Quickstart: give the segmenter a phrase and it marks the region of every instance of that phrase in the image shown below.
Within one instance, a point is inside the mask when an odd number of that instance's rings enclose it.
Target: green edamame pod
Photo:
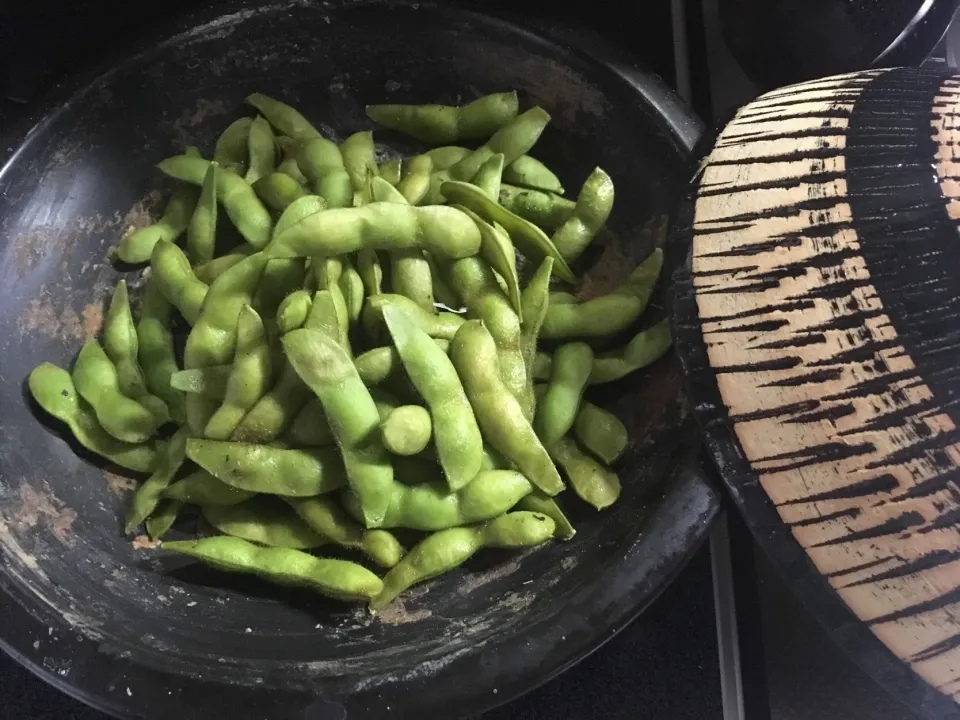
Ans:
[[[163,240],[174,242],[187,228],[197,203],[199,195],[198,189],[188,184],[175,189],[168,203],[161,218],[152,224],[134,231],[122,239],[115,250],[116,256],[125,263],[137,264],[149,262],[154,248],[158,241]]]
[[[116,368],[96,341],[90,341],[83,346],[74,365],[72,380],[78,392],[92,407],[101,426],[116,439],[132,444],[145,442],[154,434],[161,423],[145,406],[121,393]]]
[[[576,418],[592,367],[593,351],[587,343],[568,343],[559,347],[554,354],[550,382],[543,397],[539,402],[536,413],[535,426],[538,435],[547,448],[551,447],[570,431]]]
[[[384,381],[400,372],[402,365],[399,354],[393,346],[375,348],[355,358],[354,363],[361,378],[367,387],[371,387]],[[442,339],[433,338],[433,342],[446,354],[449,349],[449,341]]]
[[[519,186],[563,195],[564,191],[562,184],[554,173],[541,162],[528,155],[522,155],[503,169],[503,181]]]
[[[306,549],[318,547],[328,543],[327,539],[316,532],[308,525],[286,504],[274,498],[262,496],[256,497],[239,504],[226,504],[210,505],[202,507],[202,515],[209,524],[226,535],[239,538],[265,546],[296,549]]]
[[[549,298],[549,305],[574,305],[580,302],[573,293],[563,292],[551,292]]]
[[[264,548],[235,537],[224,536],[207,538],[196,541],[164,542],[163,549],[192,556],[221,570],[258,575],[265,580],[282,585],[308,587],[330,598],[348,601],[369,599],[377,596],[382,590],[382,581],[366,568],[348,561],[318,558],[299,550],[284,548]]]
[[[400,181],[402,173],[402,158],[392,158],[378,165],[378,175],[393,186],[397,186]]]
[[[521,351],[521,321],[497,281],[491,269],[478,256],[454,261],[447,266],[447,279],[466,304],[468,317],[481,320],[496,344],[501,381],[518,400],[522,400],[526,385],[526,372]]]
[[[563,225],[573,214],[577,204],[572,201],[551,193],[514,186],[505,182],[501,184],[499,202],[507,210],[538,226],[546,232],[553,232]]]
[[[253,93],[246,98],[246,102],[258,110],[280,133],[300,142],[306,142],[321,135],[306,118],[291,106],[260,93]]]
[[[533,392],[533,381],[536,371],[537,343],[541,327],[549,306],[549,288],[554,260],[549,257],[545,258],[521,295],[521,302],[523,313],[520,347],[526,373],[526,387],[521,405],[527,421],[532,421],[535,415],[536,399]]]
[[[348,305],[347,300],[340,282],[344,273],[344,261],[339,258],[313,259],[313,268],[320,292],[325,293],[322,297],[319,292],[314,296],[313,305],[305,325],[317,329],[324,329],[329,335],[331,330],[335,333],[331,335],[348,353],[352,353],[349,335],[352,308]],[[357,302],[355,296],[351,300]]]
[[[298,165],[310,182],[314,192],[324,198],[329,208],[346,208],[352,206],[354,192],[350,175],[346,170],[341,150],[335,143],[325,138],[317,137],[302,144],[297,157]]]
[[[140,317],[136,330],[138,338],[138,359],[143,371],[145,381],[148,389],[165,403],[173,420],[179,424],[185,421],[185,399],[182,392],[171,386],[171,377],[178,369],[173,336],[169,328],[170,324],[171,305],[163,296],[155,279],[150,279],[146,285],[140,311]]]
[[[379,438],[380,417],[373,400],[360,378],[350,358],[339,344],[322,333],[314,330],[302,329],[285,335],[282,341],[288,360],[301,378],[320,400],[343,457],[343,461],[352,490],[360,502],[367,527],[377,527],[383,521],[394,482],[388,455]]]
[[[273,320],[276,316],[281,304],[288,294],[303,286],[306,275],[306,260],[302,258],[290,258],[278,260],[271,260],[267,262],[253,299],[253,306],[262,318]]]
[[[406,314],[395,308],[385,308],[384,317],[395,346],[409,377],[429,408],[433,423],[434,443],[450,489],[456,491],[470,482],[480,470],[483,446],[483,439],[473,410],[452,362],[445,352],[424,332],[411,322]]]
[[[251,185],[261,178],[265,177],[274,171],[276,167],[276,141],[269,123],[262,117],[257,117],[251,125],[248,137],[249,164],[244,180]]]
[[[298,290],[285,297],[278,308],[276,320],[278,328],[281,333],[286,333],[299,328],[304,324],[311,309],[312,303],[312,297],[310,293],[304,290]]]
[[[286,175],[297,183],[300,187],[305,189],[309,184],[308,178],[304,175],[299,166],[297,159],[300,148],[300,143],[292,138],[282,135],[275,138],[284,155],[275,172]]]
[[[505,154],[504,163],[508,165],[529,151],[535,144],[550,120],[549,114],[540,107],[534,107],[516,117],[496,131],[485,144],[449,168],[452,180],[470,181],[480,168],[489,158],[498,153]]]
[[[276,224],[273,231],[274,238],[289,227],[297,223],[304,218],[323,211],[327,206],[327,202],[324,198],[317,195],[306,195],[291,203],[281,215]]]
[[[432,338],[451,339],[464,322],[462,317],[453,313],[431,313],[426,311],[410,299],[400,295],[382,294],[368,299],[362,314],[362,321],[364,329],[370,338],[375,339],[382,337],[381,330],[384,326],[383,318],[384,308],[393,307],[404,312],[413,323]]]
[[[672,343],[668,320],[664,319],[655,325],[640,332],[624,347],[612,352],[598,354],[595,358],[589,380],[590,384],[600,384],[617,380],[656,361],[668,351]]]
[[[450,201],[467,207],[488,222],[501,225],[524,256],[537,263],[547,256],[553,258],[556,275],[567,282],[576,282],[575,276],[550,239],[537,226],[510,212],[488,197],[478,188],[466,182],[443,182],[442,192]]]
[[[316,447],[327,447],[335,444],[335,439],[331,430],[321,403],[313,397],[296,416],[284,438],[295,447],[311,448]]]
[[[150,472],[157,460],[157,444],[151,441],[145,444],[128,444],[114,438],[101,427],[92,409],[83,403],[77,393],[69,373],[50,363],[43,363],[31,372],[28,383],[31,394],[43,410],[67,425],[78,442],[87,449],[122,467],[138,472]]]
[[[583,402],[574,423],[574,433],[579,444],[608,465],[613,463],[622,455],[629,441],[629,435],[623,423],[613,414],[589,402]]]
[[[331,492],[345,485],[347,481],[343,463],[337,448],[287,449],[242,443],[197,439],[188,439],[186,447],[187,456],[202,468],[229,485],[243,490],[274,495],[305,497]]]
[[[331,257],[355,252],[362,249],[386,250],[422,249],[436,256],[456,259],[476,254],[481,244],[480,234],[474,223],[463,213],[452,208],[439,206],[417,207],[392,203],[371,203],[362,207],[335,209],[309,215],[276,235],[268,250],[269,257]]]
[[[397,189],[410,205],[420,205],[430,186],[430,177],[435,165],[429,155],[418,155],[407,161],[404,168],[405,173],[397,185]]]
[[[563,484],[550,458],[523,414],[522,407],[500,380],[496,346],[490,334],[479,321],[470,320],[461,327],[451,343],[451,359],[459,375],[483,433],[489,444],[517,466],[535,485],[549,495],[555,495],[563,489]]]
[[[499,200],[500,187],[504,169],[504,157],[502,153],[497,153],[489,158],[479,169],[470,182],[476,186],[486,194],[489,198],[495,202]]]
[[[533,368],[533,379],[540,380],[548,380],[550,376],[552,364],[552,359],[549,354],[542,352],[536,353]]]
[[[555,526],[554,536],[556,539],[569,540],[575,536],[576,531],[555,500],[535,488],[531,493],[527,495],[516,504],[515,509],[539,513],[551,518],[554,522]]]
[[[197,280],[206,285],[212,282],[224,272],[251,254],[246,251],[246,247],[242,247],[230,253],[193,268],[193,272]]]
[[[124,532],[129,535],[155,511],[162,498],[162,493],[167,487],[185,459],[185,446],[187,434],[186,428],[181,428],[170,440],[159,456],[157,466],[153,473],[138,489],[132,499],[125,522]]]
[[[447,529],[437,532],[423,540],[408,553],[384,578],[382,592],[371,601],[369,607],[372,613],[383,609],[405,590],[416,583],[444,573],[462,564],[480,549],[486,547],[512,548],[531,547],[544,543],[552,537],[555,529],[554,522],[545,515],[527,512],[513,512],[479,526]]]
[[[472,154],[473,151],[465,147],[457,146],[444,146],[429,150],[423,155],[430,159],[434,170],[447,170],[454,165],[468,156]]]
[[[382,290],[383,272],[379,257],[376,251],[367,249],[358,251],[357,258],[357,267],[362,280],[366,296],[372,296],[381,294]]]
[[[217,401],[222,401],[226,395],[226,389],[232,366],[228,364],[178,371],[171,375],[170,384],[174,389],[187,393],[195,393]]]
[[[231,373],[227,381],[223,403],[209,420],[204,430],[204,436],[212,439],[228,440],[246,413],[268,391],[272,377],[272,360],[265,327],[259,315],[249,306],[243,306],[238,318],[236,351],[233,361]]]
[[[231,221],[248,243],[256,249],[264,247],[269,242],[272,223],[269,212],[263,205],[253,190],[241,177],[229,172],[225,172],[217,174],[217,197]],[[201,186],[209,166],[209,160],[182,155],[169,158],[159,163],[157,167],[166,174],[177,179]]]
[[[575,493],[583,500],[597,509],[601,510],[613,504],[620,495],[621,485],[616,473],[586,455],[581,451],[572,437],[566,435],[550,447],[551,455],[563,469]]]
[[[269,207],[278,212],[283,212],[290,204],[304,196],[305,192],[302,187],[294,178],[287,174],[278,171],[265,176],[253,183],[253,188],[260,199]]]
[[[606,223],[614,203],[614,188],[612,180],[603,170],[597,167],[586,180],[579,194],[573,215],[553,234],[551,240],[566,261],[573,262],[586,248]]]
[[[279,378],[271,389],[245,416],[231,437],[232,441],[251,443],[270,443],[277,439],[287,429],[310,399],[310,393],[290,364],[286,362],[281,369]]]
[[[147,534],[151,540],[155,541],[159,540],[171,529],[184,506],[180,501],[165,500],[159,504],[157,509],[144,523]]]
[[[368,117],[384,127],[404,133],[429,144],[439,144],[457,142],[461,140],[481,140],[487,138],[516,117],[518,110],[518,100],[515,92],[491,94],[481,97],[464,106],[430,105],[367,105],[366,110]]]
[[[349,324],[355,324],[359,321],[364,301],[365,293],[362,278],[349,257],[344,257],[342,272],[338,281],[338,285],[345,302],[349,322],[347,330],[349,330]]]
[[[506,285],[506,292],[512,307],[522,321],[522,306],[520,296],[519,280],[516,267],[516,256],[514,248],[508,234],[499,226],[489,224],[470,210],[462,206],[456,206],[473,219],[481,233],[482,241],[480,255],[499,275]]]
[[[372,131],[361,131],[354,134],[345,139],[340,148],[342,154],[344,166],[349,176],[355,193],[360,193],[364,191],[367,185],[368,178],[378,175],[378,167],[376,163],[373,136]]]
[[[136,400],[155,416],[158,426],[170,420],[169,410],[163,401],[149,392],[138,362],[139,343],[130,305],[125,281],[121,280],[116,288],[104,320],[102,335],[103,348],[116,370],[119,389],[126,396]]]
[[[217,140],[212,160],[217,163],[225,170],[241,176],[246,172],[248,161],[248,137],[253,118],[243,117],[230,124]]]
[[[229,505],[238,504],[254,497],[255,493],[233,487],[221,481],[205,470],[197,470],[180,480],[167,487],[161,494],[163,498],[177,500],[184,503],[202,506],[215,505]]]
[[[379,565],[386,568],[392,567],[398,563],[405,551],[393,534],[383,530],[368,530],[355,523],[334,501],[324,497],[298,499],[288,498],[287,501],[298,515],[316,532],[340,546],[359,550],[365,553]]]
[[[442,277],[435,259],[425,252],[424,255],[430,265],[435,304],[454,312],[459,311],[463,309],[463,304],[461,300],[445,281]]]
[[[217,212],[216,180],[219,166],[216,162],[211,162],[206,172],[202,186],[200,196],[187,228],[187,247],[193,264],[203,264],[213,260],[216,238]]]
[[[539,336],[546,339],[563,339],[577,337],[601,337],[618,333],[633,325],[647,307],[663,265],[663,252],[658,248],[636,268],[631,273],[627,280],[612,293],[579,303],[565,304],[553,304],[549,307]]]
[[[431,465],[416,457],[394,458],[397,476],[420,481],[415,484],[394,483],[383,527],[433,531],[484,521],[502,515],[534,489],[532,483],[519,472],[508,470],[481,471],[467,485],[452,494],[446,482],[440,478],[422,479],[431,475]],[[343,491],[340,498],[347,512],[359,519],[363,519],[356,500],[349,492]]]
[[[423,451],[427,446],[430,440],[432,432],[432,423],[430,413],[424,408],[417,405],[406,405],[397,408],[381,421],[380,430],[383,443],[387,450],[395,455],[408,456],[415,455]]]

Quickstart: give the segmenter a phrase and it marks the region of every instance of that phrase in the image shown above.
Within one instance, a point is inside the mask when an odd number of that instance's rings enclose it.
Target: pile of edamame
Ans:
[[[614,183],[599,167],[587,177],[575,200],[566,199],[558,176],[529,154],[551,118],[538,106],[521,113],[514,92],[483,96],[464,106],[372,105],[366,112],[377,124],[438,146],[413,157],[377,163],[372,131],[358,132],[339,144],[324,136],[296,109],[262,94],[247,98],[259,115],[234,121],[217,140],[211,160],[192,148],[157,165],[179,184],[160,220],[123,238],[114,253],[124,263],[148,265],[137,319],[122,280],[112,297],[100,339],[83,345],[71,372],[45,362],[29,376],[29,389],[43,410],[66,424],[81,445],[123,468],[150,475],[134,494],[125,523],[128,534],[144,525],[150,538],[160,540],[186,507],[197,507],[209,532],[199,539],[164,542],[161,548],[189,555],[224,571],[255,574],[271,582],[310,587],[330,598],[365,601],[377,612],[411,585],[453,569],[484,547],[524,548],[575,535],[559,502],[583,501],[602,511],[618,499],[621,484],[612,466],[626,449],[629,433],[615,416],[583,399],[588,385],[616,381],[661,357],[671,344],[665,322],[641,331],[619,349],[596,352],[595,344],[632,328],[647,307],[663,261],[656,250],[613,293],[581,302],[552,284],[576,282],[571,266],[604,226],[614,204]],[[313,552],[325,546],[348,548],[367,563],[321,557]],[[400,530],[426,534],[408,551],[393,532]],[[226,222],[246,241],[223,249]],[[535,270],[523,284],[517,269],[518,251]]]

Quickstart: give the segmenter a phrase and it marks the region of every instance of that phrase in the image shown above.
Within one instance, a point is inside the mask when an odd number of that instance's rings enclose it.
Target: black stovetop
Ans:
[[[840,654],[813,619],[806,615],[765,561],[756,554],[743,526],[731,517],[728,536],[724,524],[668,589],[636,620],[579,665],[523,697],[486,714],[483,720],[566,720],[646,718],[650,720],[767,720],[917,720]],[[38,2],[0,8],[0,125],[25,112],[65,76],[89,64],[104,62],[104,54],[120,50],[114,38],[136,38],[137,30],[190,3],[184,0],[145,5],[114,0],[78,0],[74,4]],[[573,27],[589,26],[606,42],[616,46],[670,82],[675,78],[673,35],[669,2],[609,0],[566,14],[544,0],[489,0],[473,4],[497,8],[531,24],[560,23]],[[58,692],[0,653],[0,720],[102,720],[107,717]],[[722,633],[718,650],[717,618],[733,620],[733,635]],[[98,32],[75,33],[72,29],[97,25]],[[697,3],[675,0],[674,5],[692,6]],[[724,591],[729,584],[735,592],[734,598]]]

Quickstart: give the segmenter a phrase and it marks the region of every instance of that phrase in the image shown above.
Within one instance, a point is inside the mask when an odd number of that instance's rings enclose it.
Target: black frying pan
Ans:
[[[684,161],[697,125],[654,77],[617,68],[498,20],[456,9],[374,3],[287,4],[264,7],[236,2],[218,16],[184,19],[180,33],[144,50],[61,98],[35,127],[0,146],[13,152],[0,172],[0,540],[0,640],[7,651],[61,689],[119,716],[307,717],[451,716],[488,709],[548,679],[600,645],[652,600],[698,545],[716,509],[716,497],[696,471],[697,440],[687,416],[677,364],[666,358],[643,374],[597,390],[595,400],[615,410],[632,431],[631,448],[617,469],[625,487],[621,502],[601,516],[569,502],[579,532],[574,541],[516,555],[488,555],[406,595],[403,603],[375,620],[362,609],[215,573],[178,558],[135,550],[119,525],[130,487],[51,424],[44,426],[24,394],[24,377],[43,359],[69,366],[83,339],[96,331],[99,310],[119,276],[106,260],[107,251],[139,214],[156,207],[160,178],[150,165],[192,143],[209,153],[218,131],[244,111],[242,97],[256,89],[290,100],[335,137],[369,126],[362,107],[368,101],[458,101],[481,93],[517,87],[525,105],[542,104],[555,118],[536,151],[574,188],[596,163],[617,181],[617,210],[600,247],[586,263],[598,285],[621,276],[660,239],[650,228],[685,184]],[[403,139],[378,132],[383,151],[414,151]]]

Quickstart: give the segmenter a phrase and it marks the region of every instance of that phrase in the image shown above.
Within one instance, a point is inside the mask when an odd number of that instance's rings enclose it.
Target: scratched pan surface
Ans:
[[[54,423],[41,423],[23,391],[28,371],[45,359],[68,367],[83,341],[98,333],[103,303],[120,276],[104,259],[125,228],[158,209],[162,182],[152,164],[192,143],[209,155],[216,135],[244,111],[242,97],[255,90],[289,99],[335,138],[368,126],[362,108],[369,101],[457,101],[468,95],[516,87],[527,105],[539,102],[555,117],[538,151],[574,188],[597,162],[617,180],[618,210],[587,275],[594,292],[614,282],[654,246],[658,219],[684,184],[683,163],[695,125],[656,80],[638,73],[629,79],[594,59],[498,21],[461,11],[426,7],[331,3],[313,6],[227,7],[221,17],[192,17],[168,38],[79,86],[28,132],[7,144],[14,152],[0,173],[0,493],[0,638],[6,650],[62,689],[119,716],[168,716],[171,711],[208,716],[345,718],[432,712],[444,718],[482,710],[543,682],[602,643],[654,597],[699,543],[716,509],[716,497],[684,461],[696,455],[697,440],[686,417],[678,368],[671,358],[596,395],[633,429],[630,451],[618,468],[626,490],[618,506],[600,517],[568,502],[580,531],[575,540],[519,555],[488,555],[411,593],[379,618],[299,591],[281,589],[213,572],[184,560],[134,548],[119,524],[133,484],[75,447]],[[382,152],[415,150],[383,133]]]

